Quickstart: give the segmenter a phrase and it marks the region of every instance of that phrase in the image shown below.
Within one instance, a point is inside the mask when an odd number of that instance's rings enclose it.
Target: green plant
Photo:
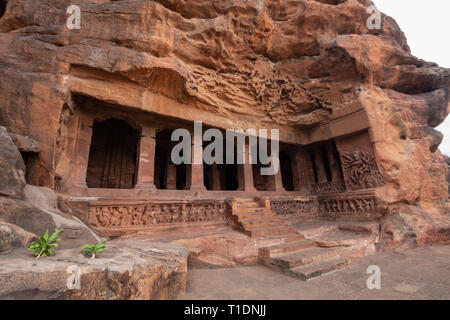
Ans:
[[[88,244],[84,245],[82,250],[80,251],[83,253],[92,257],[90,258],[96,258],[96,254],[104,250],[106,246],[105,247],[105,242],[103,242],[97,245],[92,245]]]
[[[39,239],[31,243],[28,249],[29,250],[34,251],[34,255],[36,256],[36,260],[42,256],[46,256],[50,255],[51,256],[53,255],[52,248],[56,247],[59,245],[56,243],[61,241],[62,240],[56,237],[60,234],[59,233],[64,229],[60,228],[62,229],[55,230],[53,234],[49,236],[49,230],[47,229],[43,236],[40,236]]]

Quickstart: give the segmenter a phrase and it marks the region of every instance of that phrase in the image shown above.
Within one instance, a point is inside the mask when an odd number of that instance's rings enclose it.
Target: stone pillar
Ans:
[[[191,168],[192,168],[190,164],[186,164],[186,184],[184,189],[187,190],[189,190],[191,186],[191,174],[192,176],[191,171],[192,171]]]
[[[199,138],[200,141],[194,142],[192,145],[192,149],[191,182],[191,186],[190,190],[195,192],[208,191],[204,185],[203,159],[203,149],[202,142]],[[196,155],[197,153],[197,159]]]
[[[77,135],[74,161],[74,165],[72,171],[72,177],[73,185],[78,188],[84,188],[84,189],[88,187],[86,182],[87,172],[89,157],[92,135],[93,119],[89,117],[84,115],[80,115],[79,119],[78,128],[78,133]]]
[[[244,190],[247,192],[256,192],[256,188],[254,187],[253,174],[253,166],[251,162],[251,158],[250,149],[249,145],[246,142],[245,147],[245,151],[244,156],[245,162],[243,166],[244,176],[244,186],[245,184]]]
[[[301,184],[300,173],[299,164],[297,160],[297,152],[291,152],[293,151],[289,152],[289,156],[291,159],[291,163],[290,163],[292,170],[293,191],[299,191],[301,190],[300,185]]]
[[[305,149],[301,149],[296,152],[294,160],[296,162],[296,166],[298,171],[298,191],[300,191],[308,194],[311,193],[311,185],[315,183],[315,179],[313,169],[313,167],[310,155]]]
[[[212,190],[221,190],[221,177],[219,168],[216,163],[211,166],[211,174],[212,182],[211,184]]]
[[[317,147],[313,149],[316,167],[317,171],[318,183],[324,183],[328,182],[326,172],[325,165],[323,161],[323,157],[321,148]]]
[[[169,160],[168,159],[167,166],[166,185],[166,189],[171,190],[176,190],[176,166]]]
[[[137,183],[135,187],[137,189],[152,190],[156,190],[154,182],[155,153],[156,145],[156,132],[155,128],[149,127],[144,127],[142,130],[139,148],[138,173]]]
[[[244,169],[244,165],[237,164],[237,175],[238,189],[236,190],[243,191],[245,190],[245,178]]]
[[[281,168],[281,164],[279,162],[279,169],[275,175],[274,174],[275,186],[275,191],[280,192],[286,192],[286,191],[283,185],[282,178]]]

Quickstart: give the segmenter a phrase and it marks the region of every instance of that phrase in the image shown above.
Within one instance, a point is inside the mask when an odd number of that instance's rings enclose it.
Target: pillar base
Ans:
[[[190,186],[192,187],[188,190],[195,192],[203,192],[208,191],[206,187],[204,186]]]
[[[141,183],[143,184],[138,184],[133,188],[136,189],[143,190],[147,190],[156,192],[156,190],[157,190],[155,185],[151,183]]]

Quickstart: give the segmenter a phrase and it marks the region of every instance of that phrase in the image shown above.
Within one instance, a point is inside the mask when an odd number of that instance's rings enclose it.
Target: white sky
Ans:
[[[443,67],[450,68],[450,0],[372,0],[380,11],[394,18],[406,36],[413,55],[428,61],[434,62]],[[444,133],[444,139],[439,148],[444,153],[450,156],[450,115],[443,124],[436,129]]]

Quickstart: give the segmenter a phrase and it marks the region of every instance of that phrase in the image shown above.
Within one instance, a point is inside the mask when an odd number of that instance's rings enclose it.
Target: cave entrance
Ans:
[[[140,135],[138,131],[134,129],[122,120],[112,119],[101,122],[94,122],[93,126],[86,181],[89,188],[106,188],[131,189],[134,187],[136,178],[137,149]]]

